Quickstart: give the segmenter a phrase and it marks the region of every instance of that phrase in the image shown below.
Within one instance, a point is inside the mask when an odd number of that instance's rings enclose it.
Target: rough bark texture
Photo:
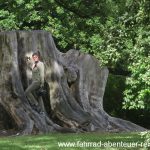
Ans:
[[[108,75],[108,68],[99,68],[99,62],[93,57],[87,54],[80,53],[79,51],[74,50],[70,50],[66,53],[60,53],[57,49],[50,33],[43,31],[13,31],[9,32],[1,32],[0,35],[0,103],[11,116],[13,120],[22,134],[41,133],[45,133],[57,131],[60,132],[72,132],[95,131],[108,131],[113,132],[118,131],[142,131],[146,129],[127,121],[109,116],[103,109],[103,97]],[[25,58],[38,50],[40,51],[42,59],[45,65],[45,84],[47,91],[47,95],[42,98],[45,106],[46,114],[42,115],[32,109],[24,93],[25,90],[29,84],[31,77],[31,71],[28,70]]]

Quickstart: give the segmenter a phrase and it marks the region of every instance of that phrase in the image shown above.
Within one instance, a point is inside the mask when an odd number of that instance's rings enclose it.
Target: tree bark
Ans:
[[[81,53],[75,50],[70,50],[66,53],[62,53],[57,49],[50,33],[43,31],[11,31],[9,32],[1,32],[0,35],[0,103],[11,116],[13,120],[22,134],[40,133],[57,132],[72,132],[97,131],[108,131],[112,132],[119,131],[144,131],[144,128],[132,123],[131,122],[109,116],[103,109],[103,98],[108,75],[108,69],[105,67],[100,67],[98,61],[92,55]],[[31,57],[32,53],[36,51],[39,51],[45,66],[45,82],[47,93],[46,95],[42,97],[46,111],[44,115],[40,114],[31,107],[24,92],[31,80],[31,71],[27,68],[26,57]]]

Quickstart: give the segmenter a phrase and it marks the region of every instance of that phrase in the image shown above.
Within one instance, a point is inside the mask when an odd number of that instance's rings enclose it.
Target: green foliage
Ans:
[[[128,69],[132,72],[131,77],[128,77],[126,82],[127,84],[127,88],[125,92],[124,93],[125,95],[124,108],[128,108],[127,107],[131,109],[134,108],[138,109],[139,108],[144,109],[142,108],[150,109],[150,104],[149,106],[150,100],[150,60],[149,47],[148,43],[150,43],[150,38],[148,37],[149,31],[146,32],[140,29],[141,30],[136,32],[138,32],[137,40],[136,38],[137,43],[134,46],[130,54],[130,58],[133,59],[133,62],[129,64]]]
[[[150,109],[150,63],[150,45],[149,47],[150,39],[150,5],[149,0],[110,0],[101,1],[97,0],[90,1],[74,0],[66,1],[68,0],[11,0],[8,2],[4,0],[1,0],[0,7],[0,30],[12,30],[16,29],[27,30],[35,30],[40,29],[50,31],[55,38],[58,48],[65,52],[69,49],[73,48],[93,55],[100,60],[101,64],[107,66],[116,74],[120,74],[127,76],[124,97],[123,108],[128,109]]]
[[[17,30],[16,22],[16,18],[14,14],[9,12],[9,11],[2,9],[0,11],[0,19],[1,17],[0,24],[0,30],[6,28],[9,30],[13,29],[15,27]]]

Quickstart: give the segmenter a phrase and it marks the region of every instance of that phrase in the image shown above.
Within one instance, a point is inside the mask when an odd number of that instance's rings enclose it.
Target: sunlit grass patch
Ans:
[[[110,144],[114,143],[114,144],[118,142],[124,142],[128,144],[131,143],[144,143],[146,140],[142,133],[89,133],[71,134],[69,133],[67,134],[53,133],[51,134],[40,135],[30,136],[22,136],[6,137],[0,138],[0,149],[3,150],[52,150],[56,150],[60,149],[63,150],[67,149],[70,150],[75,150],[84,149],[82,150],[88,149],[92,149],[96,150],[104,148],[105,149],[131,149],[136,148],[134,149],[140,148],[145,149],[149,147],[140,147],[140,145],[136,145],[139,147],[126,148],[128,147],[122,147],[119,145],[121,147],[116,147]],[[100,143],[102,144],[106,143],[107,144],[105,145],[100,145]],[[95,144],[97,144],[97,148],[96,146]]]

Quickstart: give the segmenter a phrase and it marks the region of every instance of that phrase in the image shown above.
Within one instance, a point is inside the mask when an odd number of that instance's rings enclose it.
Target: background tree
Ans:
[[[65,0],[44,0],[46,1],[38,0],[34,1],[30,0],[29,1],[23,0],[10,0],[9,3],[3,0],[1,0],[0,9],[0,24],[1,30],[26,29],[24,30],[39,29],[43,29],[49,31],[53,34],[55,40],[58,48],[65,53],[69,49],[74,48],[93,55],[101,61],[102,65],[106,65],[113,77],[114,74],[116,78],[121,77],[115,75],[121,75],[125,77],[124,80],[125,86],[119,93],[121,94],[120,101],[120,108],[138,110],[141,114],[143,116],[149,116],[149,111],[150,91],[149,87],[150,81],[150,65],[149,61],[150,57],[149,51],[150,47],[149,44],[150,4],[149,0],[108,0],[102,1],[96,0],[92,1],[74,0],[69,1]],[[109,100],[107,94],[106,94],[105,99],[107,105]],[[116,93],[121,89],[116,89]],[[105,108],[111,113],[110,109]],[[147,117],[144,119],[148,121]],[[116,110],[116,116],[118,111]],[[129,110],[125,111],[129,113]],[[114,97],[113,101],[115,101]]]

